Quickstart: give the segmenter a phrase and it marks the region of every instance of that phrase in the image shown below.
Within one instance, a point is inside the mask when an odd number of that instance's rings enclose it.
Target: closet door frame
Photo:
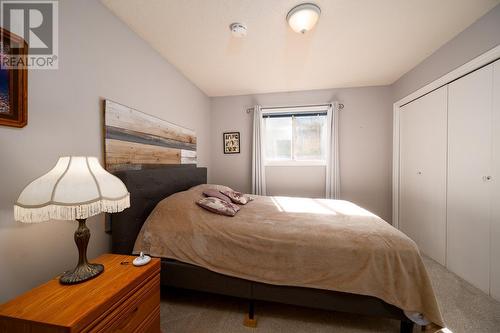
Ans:
[[[446,74],[440,78],[430,83],[411,94],[399,100],[393,104],[393,156],[392,211],[392,225],[399,229],[399,197],[400,193],[399,189],[400,185],[400,108],[406,104],[435,90],[455,80],[497,60],[500,59],[500,45],[475,58],[454,70]]]

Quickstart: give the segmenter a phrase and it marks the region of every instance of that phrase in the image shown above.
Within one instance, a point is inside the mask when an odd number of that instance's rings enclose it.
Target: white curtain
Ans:
[[[252,193],[258,195],[266,195],[265,169],[264,162],[264,137],[263,122],[261,106],[257,105],[254,107],[253,120],[253,135],[252,158]]]
[[[339,161],[339,104],[336,102],[332,102],[327,112],[327,148],[326,179],[326,198],[331,199],[340,199]]]

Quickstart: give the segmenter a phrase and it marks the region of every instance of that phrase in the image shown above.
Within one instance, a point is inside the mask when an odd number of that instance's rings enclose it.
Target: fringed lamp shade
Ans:
[[[93,278],[104,272],[104,265],[97,263],[89,263],[87,259],[87,248],[90,237],[90,231],[86,225],[86,219],[91,216],[96,215],[102,212],[114,213],[122,211],[130,206],[129,194],[125,186],[120,179],[104,170],[95,157],[61,157],[53,169],[44,175],[30,183],[21,193],[14,207],[14,214],[17,221],[29,223],[36,222],[41,222],[53,219],[62,220],[77,220],[79,225],[74,235],[74,239],[79,251],[78,265],[72,270],[65,272],[58,280],[63,284],[76,284]]]
[[[104,170],[96,157],[82,157],[61,157],[53,169],[44,175],[30,183],[21,193],[14,207],[15,220],[27,223],[47,221],[51,219],[62,220],[71,220],[84,219],[102,212],[114,213],[122,211],[130,206],[129,194],[125,186],[120,179]]]

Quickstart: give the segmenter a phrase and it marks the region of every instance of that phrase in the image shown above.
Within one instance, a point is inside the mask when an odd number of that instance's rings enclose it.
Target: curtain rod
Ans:
[[[270,109],[274,109],[293,108],[309,107],[326,106],[331,106],[331,103],[327,103],[325,104],[316,104],[302,105],[286,106],[268,107],[264,107],[260,108],[263,110]],[[248,113],[252,112],[254,108],[253,107],[251,108],[246,109],[246,113]],[[339,110],[341,110],[344,108],[344,104],[340,103],[339,104]]]

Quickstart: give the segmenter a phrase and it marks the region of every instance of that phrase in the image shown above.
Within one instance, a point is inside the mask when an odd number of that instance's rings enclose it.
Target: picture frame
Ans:
[[[224,132],[223,135],[223,142],[224,154],[239,154],[240,152],[240,132]]]
[[[28,73],[26,64],[20,64],[18,68],[11,68],[4,66],[4,61],[5,57],[22,55],[21,59],[26,59],[28,51],[28,46],[25,40],[7,30],[0,27],[0,125],[5,126],[21,128],[27,125],[28,115],[27,99],[28,89]]]

